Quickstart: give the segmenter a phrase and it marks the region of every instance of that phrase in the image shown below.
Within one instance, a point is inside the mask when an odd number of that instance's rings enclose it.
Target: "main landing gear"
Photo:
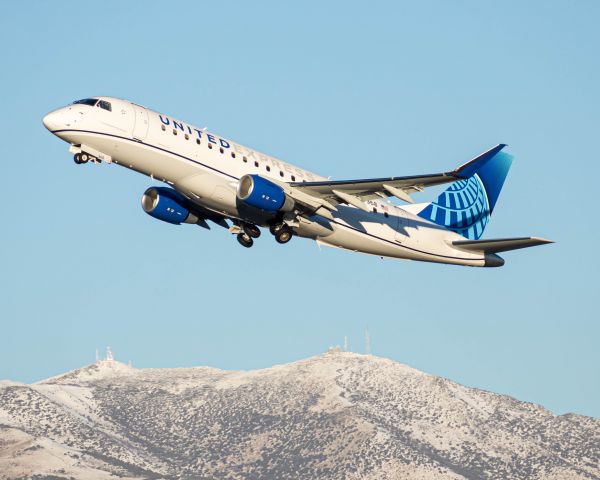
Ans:
[[[243,246],[247,248],[248,248],[252,247],[254,243],[252,237],[251,237],[247,234],[245,232],[241,232],[237,234],[237,241]]]
[[[237,234],[237,241],[243,246],[247,248],[252,247],[254,243],[253,239],[259,238],[261,234],[260,229],[256,225],[244,223],[245,224],[238,225],[238,228],[242,230]]]
[[[259,238],[261,234],[261,232],[259,228],[255,225],[249,224],[244,224],[242,227],[244,233],[248,236],[252,238]]]
[[[291,240],[293,233],[290,227],[283,223],[279,224],[275,224],[270,226],[270,230],[271,234],[275,236],[276,241],[281,244],[285,244]]]
[[[256,225],[245,223],[239,223],[234,227],[232,227],[232,233],[237,233],[237,241],[244,247],[249,248],[253,246],[254,240],[260,237],[261,233],[260,229]],[[292,229],[284,223],[279,223],[270,226],[269,229],[271,233],[279,244],[284,244],[290,241],[293,235]]]
[[[249,248],[253,246],[253,239],[260,237],[261,233],[260,229],[256,225],[248,224],[242,224],[240,228],[241,228],[241,232],[237,233],[237,239],[240,244],[245,247]]]
[[[76,153],[74,156],[74,162],[77,164],[84,164],[89,162],[87,161],[90,161],[94,163],[101,163],[101,160],[85,152],[79,152],[81,153]]]

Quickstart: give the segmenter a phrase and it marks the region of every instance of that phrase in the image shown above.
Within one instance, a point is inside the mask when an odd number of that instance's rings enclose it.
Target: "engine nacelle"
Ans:
[[[237,192],[237,196],[239,200],[253,207],[272,212],[276,212],[280,211],[287,212],[292,211],[294,207],[294,200],[286,195],[282,187],[258,175],[252,174],[247,174],[240,178]]]
[[[166,187],[149,187],[142,196],[141,204],[144,211],[154,218],[173,224],[178,225],[182,223],[197,223],[199,218],[192,214],[187,206],[188,202],[186,198],[173,189]]]

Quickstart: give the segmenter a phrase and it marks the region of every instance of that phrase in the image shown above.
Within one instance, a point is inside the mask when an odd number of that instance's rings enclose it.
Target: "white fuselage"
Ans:
[[[246,174],[257,174],[278,182],[306,182],[326,180],[321,176],[246,147],[220,136],[124,100],[107,97],[96,97],[109,101],[112,107],[111,111],[86,105],[73,104],[50,113],[44,119],[44,123],[51,132],[68,143],[105,161],[123,166],[169,184],[204,209],[232,218],[247,221],[239,210],[236,195],[239,179]],[[308,218],[300,217],[293,230],[300,236],[313,239],[323,244],[375,255],[424,261],[484,267],[484,255],[459,250],[451,246],[451,241],[465,239],[459,235],[427,221],[403,208],[380,201],[367,201],[373,213],[339,203],[332,219],[317,215]]]

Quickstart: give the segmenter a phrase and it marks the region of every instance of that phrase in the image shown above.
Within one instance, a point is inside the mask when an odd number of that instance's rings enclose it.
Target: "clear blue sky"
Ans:
[[[0,18],[2,106],[0,156],[3,165],[0,298],[0,377],[30,382],[92,362],[96,348],[112,345],[117,358],[142,368],[205,365],[229,369],[261,368],[317,354],[348,336],[353,350],[363,352],[363,329],[368,325],[374,353],[465,384],[540,403],[557,413],[574,412],[600,417],[600,356],[598,219],[594,216],[599,180],[598,139],[600,128],[600,3],[595,1],[483,2],[206,2],[73,2],[7,2]],[[298,239],[283,247],[266,235],[250,250],[243,249],[225,230],[168,225],[143,214],[139,199],[152,180],[116,166],[75,166],[65,144],[45,131],[40,119],[48,111],[81,97],[103,94],[124,97],[202,126],[239,142],[336,179],[430,173],[452,168],[497,143],[505,142],[516,159],[485,236],[539,235],[556,240],[557,244],[505,254],[507,264],[502,269],[476,269],[387,260],[329,249]],[[429,200],[436,192],[421,193],[419,201]]]

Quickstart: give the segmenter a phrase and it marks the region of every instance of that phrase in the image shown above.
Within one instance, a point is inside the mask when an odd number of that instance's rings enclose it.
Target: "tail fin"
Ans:
[[[423,218],[456,232],[471,240],[480,239],[489,220],[511,165],[513,157],[501,151],[506,145],[500,144],[458,168],[453,172],[460,180],[456,181],[433,202],[427,205],[418,215]]]

